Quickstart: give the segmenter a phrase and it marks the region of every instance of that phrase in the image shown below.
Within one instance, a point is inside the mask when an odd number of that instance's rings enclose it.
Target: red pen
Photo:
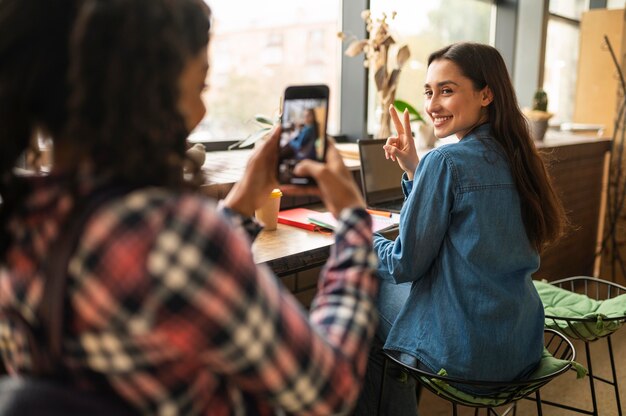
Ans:
[[[366,209],[366,211],[372,215],[382,216],[385,217],[389,217],[389,219],[392,215],[391,212],[387,211],[383,211],[370,209]]]

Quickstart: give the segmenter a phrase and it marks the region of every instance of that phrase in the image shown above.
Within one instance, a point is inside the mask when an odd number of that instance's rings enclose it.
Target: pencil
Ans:
[[[365,210],[372,215],[374,215],[386,217],[391,217],[391,212],[387,211],[383,211],[370,209]]]

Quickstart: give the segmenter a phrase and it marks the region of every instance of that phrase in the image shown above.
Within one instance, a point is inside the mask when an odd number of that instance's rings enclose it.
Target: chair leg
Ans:
[[[383,396],[385,384],[385,378],[387,368],[387,364],[388,360],[385,358],[383,358],[383,364],[382,375],[380,385],[380,389],[378,403],[377,415],[382,416],[382,412],[381,414],[382,408]]]
[[[540,390],[537,390],[535,394],[536,399],[537,413],[538,416],[542,416],[542,408],[541,403]]]
[[[585,348],[587,359],[588,375],[590,387],[591,396],[593,409],[593,416],[598,416],[597,408],[597,404],[595,391],[595,387],[592,364],[589,342],[585,342]]]
[[[611,338],[610,334],[607,338],[607,341],[609,352],[610,361],[613,380],[613,384],[615,392],[616,402],[617,407],[619,416],[622,416],[622,410],[619,391],[617,375],[616,374],[616,370],[613,353]]]

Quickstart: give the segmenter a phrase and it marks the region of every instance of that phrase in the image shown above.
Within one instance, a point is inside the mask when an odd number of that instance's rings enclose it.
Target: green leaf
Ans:
[[[240,141],[229,146],[229,150],[236,148],[243,148],[251,145],[255,143],[259,140],[263,138],[271,129],[270,127],[265,127],[251,134],[244,139]]]
[[[397,110],[402,113],[406,108],[411,116],[410,121],[414,121],[425,122],[425,121],[417,109],[407,102],[402,100],[397,99],[394,101],[394,105]]]
[[[264,125],[273,126],[274,122],[274,121],[263,115],[257,114],[254,118],[257,123]]]

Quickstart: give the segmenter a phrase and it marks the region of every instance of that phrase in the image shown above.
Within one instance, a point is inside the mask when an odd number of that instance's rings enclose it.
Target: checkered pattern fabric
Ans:
[[[112,389],[144,414],[167,415],[185,414],[230,415],[291,413],[324,415],[346,412],[357,397],[377,319],[374,299],[378,285],[372,275],[376,260],[371,249],[370,217],[361,209],[344,210],[330,258],[320,277],[318,293],[308,316],[266,267],[255,265],[250,249],[250,236],[257,226],[228,210],[217,210],[214,203],[192,194],[175,194],[155,188],[138,190],[110,202],[98,210],[87,223],[78,248],[69,265],[68,311],[63,364],[73,384],[86,389]],[[0,269],[0,304],[18,305],[27,319],[34,319],[32,312],[42,297],[43,279],[40,268],[51,243],[62,229],[62,222],[73,205],[71,197],[54,178],[33,179],[33,189],[19,217],[11,221],[13,240],[6,262]],[[13,373],[27,373],[30,365],[28,349],[22,336],[0,319],[0,351],[6,367]]]

